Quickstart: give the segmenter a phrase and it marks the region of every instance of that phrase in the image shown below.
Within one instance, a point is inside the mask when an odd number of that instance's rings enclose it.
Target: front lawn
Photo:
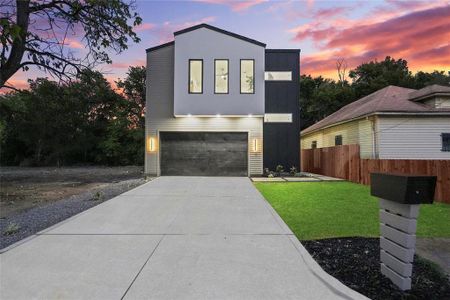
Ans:
[[[254,183],[258,189],[274,208],[300,240],[322,239],[326,238],[355,236],[370,237],[379,237],[378,200],[370,195],[369,187],[348,182],[284,182],[282,183]],[[437,203],[430,205],[422,205],[420,211],[417,236],[424,237],[450,237],[450,205],[446,204]]]

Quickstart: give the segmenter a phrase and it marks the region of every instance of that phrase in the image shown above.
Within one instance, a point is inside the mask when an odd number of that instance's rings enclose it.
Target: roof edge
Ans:
[[[417,102],[425,99],[434,97],[439,96],[450,96],[450,92],[442,92],[436,91],[438,92],[434,92],[420,96],[411,98],[409,98],[410,101]]]
[[[182,34],[202,28],[206,28],[226,35],[252,43],[262,47],[266,47],[266,44],[250,38],[231,32],[220,28],[209,25],[209,24],[202,23],[197,25],[193,26],[174,32],[174,36]]]
[[[169,46],[174,45],[174,41],[173,41],[166,43],[162,44],[152,47],[146,49],[146,51],[147,53],[162,48]]]
[[[345,120],[327,125],[310,131],[309,132],[305,132],[309,127],[301,131],[301,135],[306,135],[318,132],[318,131],[322,130],[354,121],[372,116],[376,116],[381,115],[390,116],[413,115],[425,115],[438,116],[442,115],[446,116],[450,116],[450,111],[424,111],[420,112],[420,111],[416,112],[388,111],[382,111],[378,112],[374,112],[367,114],[362,115],[354,118]],[[314,124],[310,126],[310,127],[314,125]]]
[[[300,53],[301,51],[301,49],[267,49],[264,51],[268,52],[273,53]]]

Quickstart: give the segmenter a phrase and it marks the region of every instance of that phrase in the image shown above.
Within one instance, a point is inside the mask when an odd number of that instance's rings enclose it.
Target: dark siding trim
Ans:
[[[174,41],[172,41],[170,42],[156,46],[155,47],[147,48],[146,51],[147,53],[162,48],[169,46],[174,45]]]
[[[298,49],[265,49],[266,53],[298,53],[302,50]]]
[[[201,24],[190,27],[174,32],[174,36],[182,34],[202,28],[206,28],[235,38],[240,39],[247,42],[252,43],[259,46],[266,47],[266,44],[246,37],[241,35],[224,30],[207,24],[202,23],[204,24]]]
[[[293,165],[300,171],[300,125],[299,80],[300,74],[299,59],[300,61],[299,52],[288,49],[274,49],[277,51],[265,51],[265,71],[292,71],[292,81],[265,81],[265,113],[292,113],[292,123],[264,123],[263,128],[263,167],[274,170],[278,164],[283,165],[286,171]]]

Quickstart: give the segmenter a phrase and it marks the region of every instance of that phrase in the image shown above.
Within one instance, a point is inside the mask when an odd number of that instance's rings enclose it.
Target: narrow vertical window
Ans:
[[[254,60],[252,59],[242,59],[240,62],[240,92],[243,94],[253,94],[254,92]]]
[[[229,73],[228,66],[229,64],[227,59],[216,59],[215,62],[215,93],[218,94],[227,94],[229,85],[228,80],[229,80],[228,73]]]
[[[311,147],[312,149],[316,149],[317,147],[317,141],[312,141],[311,143]]]
[[[194,94],[201,94],[203,91],[203,60],[195,60],[191,59],[190,61],[189,59],[189,93]]]
[[[342,145],[342,135],[336,135],[335,138],[335,144],[336,146],[341,145]]]
[[[441,134],[442,142],[442,151],[446,151],[446,152],[450,151],[450,133],[443,133]]]

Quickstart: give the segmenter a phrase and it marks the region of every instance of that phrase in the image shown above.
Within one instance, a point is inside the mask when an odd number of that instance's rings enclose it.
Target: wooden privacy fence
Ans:
[[[435,194],[435,200],[441,202],[450,203],[450,160],[415,160],[381,159],[361,159],[359,145],[345,145],[340,146],[312,149],[301,149],[301,163],[302,171],[308,172],[345,179],[352,182],[370,185],[370,173],[375,172],[382,172],[425,175],[432,175],[437,176],[437,182]]]

